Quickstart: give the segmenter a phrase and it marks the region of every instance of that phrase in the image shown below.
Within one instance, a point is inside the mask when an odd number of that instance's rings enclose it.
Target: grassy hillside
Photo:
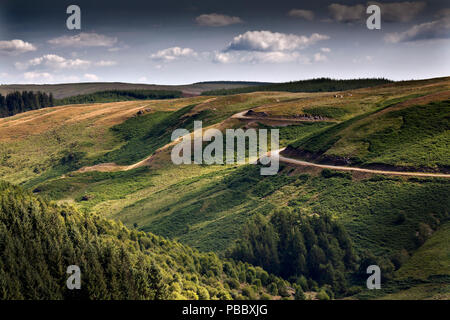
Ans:
[[[216,99],[208,97],[199,97],[165,100],[131,101],[90,105],[62,106],[31,111],[5,119],[0,119],[0,177],[13,183],[25,183],[30,186],[85,166],[106,162],[116,161],[122,164],[131,164],[147,157],[157,148],[170,141],[171,128],[191,128],[193,120],[203,120],[204,126],[215,124],[228,118],[234,113],[267,103],[289,99],[292,94],[272,93],[248,94],[231,98],[223,97]],[[28,157],[22,157],[26,151]],[[144,113],[138,116],[139,111]]]
[[[150,109],[149,113],[170,112],[206,100],[205,96],[172,100],[134,101],[89,105],[79,105],[47,108],[24,113],[8,118],[0,119],[0,175],[3,179],[17,184],[41,177],[41,181],[71,171],[77,165],[77,161],[81,160],[91,163],[108,152],[121,147],[124,143],[110,128],[123,122],[128,119],[136,117],[138,112]],[[26,153],[26,158],[22,155]],[[68,162],[72,162],[70,167]]]
[[[242,228],[258,215],[263,222],[262,231],[275,215],[278,208],[286,208],[290,212],[300,212],[301,218],[328,217],[345,229],[356,255],[355,272],[345,271],[334,260],[341,252],[326,254],[322,265],[330,265],[327,283],[314,277],[305,285],[298,274],[291,280],[287,274],[279,274],[305,290],[320,290],[313,278],[320,282],[329,296],[339,291],[339,281],[345,281],[346,293],[360,299],[419,295],[415,288],[426,288],[428,294],[422,297],[438,296],[437,287],[448,282],[445,274],[430,273],[431,277],[421,278],[406,276],[420,269],[420,252],[441,255],[443,251],[441,229],[449,219],[449,179],[405,178],[282,165],[278,176],[261,176],[256,165],[173,165],[170,160],[170,135],[175,128],[192,129],[193,120],[203,120],[203,125],[221,129],[232,128],[279,128],[281,145],[289,147],[291,155],[312,158],[316,161],[348,161],[354,165],[392,167],[419,170],[446,170],[449,142],[449,78],[391,84],[342,92],[339,97],[329,93],[258,92],[216,97],[205,96],[159,101],[132,101],[90,105],[66,106],[32,111],[6,119],[0,119],[0,177],[22,185],[37,194],[59,203],[72,205],[84,215],[92,215],[120,221],[135,232],[147,232],[169,238],[204,252],[214,251],[221,256],[245,235]],[[373,262],[382,266],[386,289],[376,293],[365,291],[361,275],[364,263]],[[230,118],[233,114],[250,109],[282,120],[274,121]],[[325,252],[334,237],[318,228],[317,235],[322,234],[318,247]],[[291,122],[304,115],[325,117],[327,121],[305,122]],[[294,240],[301,237],[298,233],[292,243],[294,255],[302,243]],[[430,262],[431,266],[423,265],[426,270],[446,268]],[[122,171],[141,160],[144,166]],[[436,247],[427,243],[436,236]],[[279,235],[278,225],[270,222]]]
[[[0,299],[7,299],[233,299],[241,299],[272,298],[266,287],[275,286],[288,297],[288,283],[258,268],[246,264],[220,260],[214,253],[200,253],[187,247],[151,234],[128,229],[121,224],[92,214],[82,214],[70,206],[59,207],[12,185],[0,181]],[[69,265],[78,265],[81,270],[81,290],[69,291],[66,286],[66,270]]]
[[[450,186],[446,179],[415,179],[393,178],[369,175],[365,177],[330,171],[318,172],[303,172],[286,166],[280,175],[271,177],[260,177],[258,167],[251,165],[242,167],[203,166],[199,167],[188,166],[172,168],[149,169],[145,167],[126,172],[105,173],[93,172],[71,175],[66,178],[47,182],[39,186],[39,192],[50,198],[73,202],[87,212],[95,212],[123,222],[130,227],[168,237],[205,251],[211,250],[222,253],[244,235],[242,229],[249,220],[258,215],[270,218],[277,208],[288,208],[298,210],[307,216],[331,216],[346,229],[357,255],[363,257],[368,254],[376,257],[376,264],[382,265],[390,281],[396,278],[393,272],[404,265],[427,240],[433,231],[438,230],[444,222],[449,220],[449,198]],[[417,280],[403,282],[392,282],[390,290],[383,293],[397,292],[418,285]],[[437,284],[435,280],[424,279],[420,283]],[[363,289],[363,281],[355,283]],[[422,264],[417,259],[417,268]]]
[[[124,222],[129,226],[135,225],[140,229],[173,238],[203,250],[224,250],[240,233],[241,224],[256,213],[267,215],[275,208],[286,206],[300,209],[309,214],[330,214],[343,222],[350,232],[357,249],[368,248],[376,254],[390,254],[405,249],[411,252],[417,248],[421,240],[415,236],[422,223],[436,229],[440,221],[448,218],[448,200],[449,184],[444,180],[407,180],[398,178],[368,177],[362,180],[347,174],[325,174],[317,176],[292,174],[287,167],[282,175],[271,177],[260,177],[258,167],[248,166],[240,168],[216,166],[200,167],[185,166],[170,168],[152,169],[142,168],[127,172],[107,173],[88,173],[72,175],[65,178],[48,182],[39,186],[39,191],[55,199],[74,199],[81,207],[111,216]],[[379,230],[376,225],[384,225]]]
[[[429,238],[401,267],[395,274],[392,280],[385,284],[379,292],[367,292],[358,294],[357,298],[370,299],[415,300],[423,299],[432,300],[446,300],[450,299],[450,251],[449,244],[450,226],[447,222],[431,235],[432,230],[426,230]]]
[[[306,139],[300,139],[290,146],[290,153],[315,158],[320,161],[339,162],[355,165],[371,166],[382,165],[404,168],[427,170],[445,170],[449,168],[448,146],[450,142],[450,95],[448,91],[419,98],[409,99],[402,103],[395,103],[386,107],[382,107],[376,112],[370,112],[363,115],[338,124]]]
[[[12,182],[26,176],[28,180],[22,180],[26,186],[41,192],[54,199],[75,202],[82,208],[95,211],[123,221],[129,226],[137,225],[141,230],[150,231],[182,241],[203,250],[224,250],[239,233],[240,222],[244,222],[256,212],[269,213],[275,206],[296,203],[310,213],[327,212],[342,218],[351,217],[364,220],[359,212],[378,212],[373,218],[373,227],[388,216],[399,216],[403,210],[417,218],[430,202],[424,201],[427,197],[438,198],[443,194],[439,189],[447,185],[439,183],[408,183],[402,180],[350,181],[344,177],[334,186],[325,176],[310,180],[306,186],[317,193],[302,194],[303,187],[291,181],[290,176],[279,176],[260,180],[257,169],[245,169],[223,166],[190,166],[175,167],[171,165],[168,150],[158,155],[159,159],[152,162],[150,168],[140,168],[126,172],[73,174],[69,172],[83,165],[111,162],[126,166],[143,159],[168,142],[173,128],[191,128],[194,119],[203,120],[205,125],[217,124],[237,112],[248,109],[285,110],[287,116],[291,112],[287,104],[313,100],[314,94],[252,93],[214,98],[204,98],[203,102],[189,105],[194,99],[179,99],[177,105],[166,102],[154,102],[150,105],[155,111],[142,116],[129,118],[124,122],[112,126],[105,126],[104,121],[117,114],[119,104],[108,104],[89,111],[96,114],[89,123],[81,119],[72,125],[61,126],[61,131],[70,132],[66,138],[59,137],[60,141],[68,140],[65,149],[64,144],[49,140],[55,136],[55,131],[31,137],[15,142],[19,149],[14,149],[9,141],[3,170]],[[355,90],[352,97],[372,113],[376,110],[411,98],[411,91],[423,94],[442,90],[448,80],[441,80],[428,83],[423,89],[420,83],[413,82],[408,86]],[[419,222],[426,221],[425,217],[412,219],[403,233],[395,226],[396,234],[391,243],[393,250],[378,242],[380,234],[368,238],[360,223],[352,224],[356,244],[362,247],[373,244],[373,251],[386,253],[404,246],[411,250],[415,248],[413,237],[409,238]],[[363,115],[336,125],[322,122],[281,127],[281,144],[288,145],[295,140],[308,141],[315,137],[359,121],[368,116]],[[56,159],[37,171],[29,165],[31,161],[42,161],[46,155],[42,151],[44,141],[48,151],[55,147]],[[29,149],[39,148],[40,158],[31,157],[18,161],[24,147]],[[420,113],[407,114],[417,126],[429,125]],[[438,129],[445,118],[438,118],[443,107],[425,108],[425,111],[434,109]],[[295,199],[297,195],[301,198],[309,196],[321,205],[312,206],[314,201],[302,203]],[[245,122],[226,120],[222,126],[245,126]],[[388,196],[396,188],[400,188],[403,198],[393,199]],[[367,194],[369,200],[362,208],[357,200],[360,194]],[[439,201],[431,204],[439,214],[446,214],[439,205],[446,202]],[[99,141],[92,145],[92,133],[85,129],[98,131]],[[277,197],[284,192],[283,185],[289,191],[281,203]],[[401,210],[387,209],[395,202],[405,208]],[[67,106],[57,111],[71,116]],[[249,180],[241,181],[248,171],[252,172]],[[316,100],[331,99],[319,93]],[[265,190],[270,193],[261,195],[254,190]],[[11,130],[5,121],[5,131],[11,135]],[[329,210],[330,203],[341,208]],[[18,169],[20,164],[24,171],[11,168],[12,163]],[[349,107],[347,114],[358,114]],[[388,148],[385,157],[392,155],[392,150]],[[411,135],[413,127],[403,135]],[[421,133],[430,134],[421,128],[418,141]],[[229,185],[228,179],[237,181]],[[390,229],[386,228],[386,234],[390,234]],[[124,110],[130,107],[124,103]],[[75,147],[68,142],[77,143]],[[378,150],[383,151],[382,144]]]
[[[407,278],[422,279],[426,279],[432,276],[443,275],[450,275],[450,223],[446,223],[426,241],[400,269],[397,273],[398,277],[403,279]]]

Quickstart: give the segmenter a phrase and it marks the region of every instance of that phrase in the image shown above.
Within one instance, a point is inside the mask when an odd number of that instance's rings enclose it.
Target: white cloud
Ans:
[[[235,59],[231,53],[221,52],[215,52],[213,56],[213,62],[218,63],[222,63],[224,64],[234,62]]]
[[[323,47],[325,48],[321,48],[321,51],[325,53],[327,53],[331,52],[331,49],[329,48]]]
[[[315,53],[313,57],[315,62],[324,62],[328,61],[328,57],[323,54],[319,52],[317,53]]]
[[[91,63],[90,61],[79,59],[67,59],[63,57],[53,54],[49,54],[32,59],[24,63],[16,62],[15,67],[22,70],[34,67],[46,67],[54,69],[70,69],[83,68],[88,67]]]
[[[51,81],[53,80],[53,76],[49,73],[45,72],[42,73],[38,72],[27,72],[25,73],[24,74],[24,79],[27,80],[31,80],[36,81],[37,79],[40,83],[40,81],[38,80]]]
[[[234,51],[232,52],[215,52],[213,56],[212,61],[216,63],[226,64],[231,63],[250,63],[254,64],[259,63],[268,63],[272,64],[277,63],[286,63],[290,62],[305,63],[310,63],[309,59],[297,52],[290,52],[274,51],[270,52],[252,51]]]
[[[147,77],[143,76],[139,78],[138,77],[138,81],[143,82],[147,82],[148,81]]]
[[[15,40],[4,41],[0,41],[0,54],[15,55],[36,50],[36,47],[32,44],[19,39],[13,39]]]
[[[288,14],[289,16],[304,19],[310,21],[314,20],[315,15],[313,14],[315,13],[309,10],[297,9],[291,9]]]
[[[423,40],[438,39],[445,39],[450,38],[450,15],[441,19],[416,25],[415,25],[406,31],[402,32],[389,33],[385,37],[385,41],[391,43],[410,42]]]
[[[426,7],[426,3],[421,1],[417,2],[407,2],[393,2],[389,3],[371,2],[367,4],[375,4],[379,6],[381,10],[381,16],[384,21],[391,22],[408,22],[412,20]]]
[[[69,47],[111,47],[117,42],[117,38],[113,37],[110,37],[103,35],[95,33],[82,33],[72,36],[63,36],[49,40],[48,39],[48,43],[58,46]]]
[[[35,58],[23,63],[19,62],[15,63],[16,68],[22,70],[33,68],[41,68],[45,67],[57,70],[62,69],[79,69],[86,68],[90,66],[103,67],[107,67],[116,65],[118,63],[115,61],[103,60],[93,63],[91,61],[79,59],[69,59],[53,54],[48,54],[43,56]]]
[[[9,75],[9,74],[5,72],[1,72],[0,75],[0,77],[8,77]]]
[[[381,10],[381,16],[384,22],[408,22],[414,19],[425,7],[426,3],[422,1],[412,2],[414,1],[396,2],[382,3],[375,1],[370,1],[365,5],[361,4],[351,5],[347,5],[334,3],[328,6],[329,13],[332,19],[337,22],[348,23],[363,21],[367,17],[366,12],[367,5],[375,4],[379,6]]]
[[[214,52],[211,57],[212,62],[225,64],[230,63],[296,63],[309,64],[312,60],[304,55],[299,53],[298,51],[319,41],[329,39],[328,36],[315,33],[310,36],[301,36],[290,34],[279,33],[268,31],[248,31],[243,34],[236,36],[224,50],[220,52]]]
[[[151,59],[159,61],[163,61],[168,62],[176,60],[180,58],[184,58],[195,57],[197,56],[197,54],[193,49],[189,48],[172,47],[166,49],[160,50],[150,56]]]
[[[345,23],[349,23],[363,20],[365,16],[366,7],[362,4],[358,4],[353,6],[344,5],[334,3],[330,5],[329,4],[328,9],[332,19],[335,21]]]
[[[285,63],[292,62],[309,63],[309,59],[297,52],[284,52],[275,51],[271,52],[252,52],[248,54],[241,58],[241,62],[260,63]]]
[[[86,80],[93,81],[98,81],[99,79],[99,77],[98,76],[94,74],[86,73],[85,75],[84,73],[84,77]]]
[[[106,67],[113,66],[117,65],[117,62],[116,61],[102,60],[97,62],[96,61],[95,66],[102,67]]]
[[[231,25],[236,24],[243,23],[242,19],[238,17],[225,15],[214,13],[210,14],[203,14],[199,16],[195,19],[197,24],[202,26],[219,27]]]
[[[319,41],[329,39],[328,36],[315,33],[309,37],[305,36],[298,36],[293,34],[289,34],[267,31],[247,31],[246,33],[236,36],[228,46],[225,51],[235,50],[238,51],[242,50],[247,51],[260,51],[264,52],[277,51],[286,51],[304,48]]]

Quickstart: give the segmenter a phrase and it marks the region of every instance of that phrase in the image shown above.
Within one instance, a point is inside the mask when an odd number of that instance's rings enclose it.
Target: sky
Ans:
[[[420,1],[387,1],[329,0],[301,1],[231,0],[225,1],[203,0],[126,1],[104,0],[89,1],[81,0],[1,0],[0,5],[0,84],[25,83],[120,82],[164,84],[185,84],[204,81],[249,81],[280,82],[323,77],[340,78],[384,77],[395,80],[423,79],[450,75],[450,5],[448,0]],[[376,3],[381,9],[381,30],[371,30],[366,27],[367,7]],[[66,25],[68,5],[78,5],[81,10],[81,30],[69,30]]]

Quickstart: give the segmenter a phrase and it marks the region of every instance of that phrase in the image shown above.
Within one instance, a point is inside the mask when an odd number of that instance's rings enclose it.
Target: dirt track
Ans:
[[[366,173],[388,175],[410,176],[417,177],[427,177],[446,178],[450,178],[450,174],[430,173],[415,172],[395,171],[390,171],[369,169],[354,167],[319,164],[295,159],[282,156],[280,154],[285,148],[271,152],[278,154],[280,163],[282,162],[300,166],[313,167],[336,170],[359,172]],[[150,155],[150,156],[132,165],[126,166],[120,166],[112,163],[102,164],[90,167],[85,167],[78,170],[78,172],[95,171],[125,171],[148,165],[154,155]],[[255,120],[253,117],[248,117],[244,115],[248,110],[237,113],[230,118],[234,119]],[[261,117],[261,120],[278,121],[286,121],[301,122],[305,120],[293,119],[286,119]],[[159,152],[182,140],[180,137],[177,141],[174,141],[155,151]]]
[[[231,116],[232,119],[247,120],[258,120],[263,121],[282,122],[289,123],[310,122],[317,122],[330,121],[334,121],[336,120],[326,119],[304,119],[292,118],[274,117],[252,116],[244,115],[250,110],[246,110],[241,112],[240,112]]]
[[[282,152],[285,148],[273,151],[279,155],[279,161],[291,164],[302,166],[316,167],[325,169],[329,169],[347,171],[351,171],[367,173],[375,174],[392,175],[410,176],[421,177],[431,177],[446,178],[450,178],[450,174],[429,173],[415,172],[388,171],[382,170],[367,169],[363,168],[343,166],[339,166],[319,164],[314,163],[285,157],[284,157],[278,153]]]

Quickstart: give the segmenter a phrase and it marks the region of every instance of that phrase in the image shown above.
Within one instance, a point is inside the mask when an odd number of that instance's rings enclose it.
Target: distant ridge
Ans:
[[[394,81],[383,78],[371,78],[349,79],[314,78],[314,79],[303,80],[279,83],[274,83],[255,85],[251,86],[205,91],[201,93],[204,95],[229,95],[262,91],[273,91],[296,92],[330,92],[350,90],[392,83]]]
[[[60,99],[72,96],[94,93],[94,92],[114,90],[154,90],[181,91],[185,96],[199,95],[205,91],[240,88],[266,84],[267,83],[234,81],[214,81],[210,82],[202,82],[184,85],[167,85],[145,84],[114,82],[97,82],[75,83],[51,84],[12,84],[0,85],[0,94],[6,95],[8,93],[16,91],[40,91],[53,94],[56,99]]]
[[[199,84],[224,84],[239,85],[252,86],[267,85],[276,84],[272,82],[266,82],[246,81],[201,81],[203,82],[198,82],[194,83],[194,85]]]

